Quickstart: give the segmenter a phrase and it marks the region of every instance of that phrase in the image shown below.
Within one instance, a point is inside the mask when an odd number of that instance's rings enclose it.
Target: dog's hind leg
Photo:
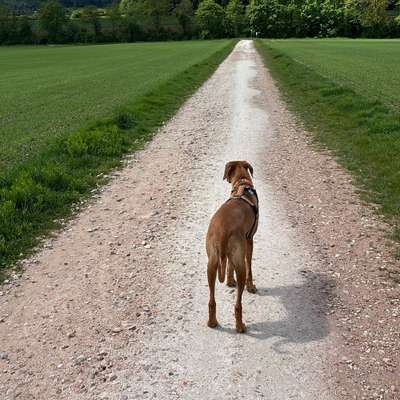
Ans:
[[[256,293],[256,287],[253,282],[252,271],[252,265],[253,243],[253,239],[250,239],[246,240],[246,287],[248,292],[252,293]]]
[[[218,265],[218,261],[208,260],[208,266],[207,270],[209,289],[209,301],[208,305],[209,311],[209,317],[207,325],[212,328],[216,327],[218,324],[216,317],[216,312],[215,291],[215,287],[216,277]]]
[[[244,246],[238,246],[238,248],[236,249],[230,262],[232,262],[235,270],[237,281],[237,294],[235,308],[236,329],[238,333],[243,333],[246,331],[246,327],[242,319],[242,295],[244,290],[246,278],[245,252]]]
[[[236,269],[237,284],[237,295],[235,307],[235,309],[236,329],[238,333],[243,333],[246,331],[246,327],[242,320],[242,296],[245,285],[245,269],[243,264],[243,267],[240,267]]]
[[[236,287],[236,282],[234,278],[234,268],[232,264],[232,263],[228,262],[230,261],[228,259],[227,278],[227,286],[230,287]]]

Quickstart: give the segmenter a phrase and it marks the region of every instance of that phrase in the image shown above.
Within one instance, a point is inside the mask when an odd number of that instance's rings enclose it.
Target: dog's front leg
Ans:
[[[253,239],[248,239],[246,242],[246,287],[248,292],[252,293],[256,293],[256,287],[253,282],[252,271],[252,266],[253,244]]]

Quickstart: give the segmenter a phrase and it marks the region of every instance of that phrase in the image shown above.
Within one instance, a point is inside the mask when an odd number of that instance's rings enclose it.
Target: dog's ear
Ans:
[[[223,179],[224,180],[226,179],[230,184],[230,180],[233,170],[234,170],[235,162],[231,162],[233,161],[229,162],[225,165],[225,169]]]
[[[246,161],[245,162],[244,160],[243,165],[250,173],[253,178],[253,173],[254,173],[252,165]]]

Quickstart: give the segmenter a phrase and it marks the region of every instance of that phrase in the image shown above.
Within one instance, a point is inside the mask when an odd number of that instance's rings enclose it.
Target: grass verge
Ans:
[[[4,279],[7,269],[19,259],[28,254],[45,234],[60,226],[60,219],[71,215],[74,204],[88,196],[93,188],[105,181],[104,174],[119,165],[122,156],[139,148],[147,141],[161,124],[172,116],[188,97],[208,78],[231,51],[237,41],[230,41],[226,46],[202,62],[195,64],[134,102],[116,110],[111,118],[95,121],[87,127],[52,141],[40,154],[0,177],[0,279]]]
[[[256,46],[273,76],[276,80],[290,108],[301,117],[306,127],[318,141],[333,151],[341,164],[353,174],[359,187],[362,198],[379,206],[380,212],[393,227],[392,238],[400,242],[400,112],[376,100],[371,100],[361,96],[348,87],[339,85],[320,75],[307,66],[294,60],[280,51],[269,46],[267,41],[257,40]]]

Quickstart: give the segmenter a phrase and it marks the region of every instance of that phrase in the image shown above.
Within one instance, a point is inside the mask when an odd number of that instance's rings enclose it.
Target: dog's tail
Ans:
[[[222,255],[221,257],[220,255],[218,266],[218,276],[219,282],[223,283],[225,281],[226,267],[227,259],[226,255]]]

